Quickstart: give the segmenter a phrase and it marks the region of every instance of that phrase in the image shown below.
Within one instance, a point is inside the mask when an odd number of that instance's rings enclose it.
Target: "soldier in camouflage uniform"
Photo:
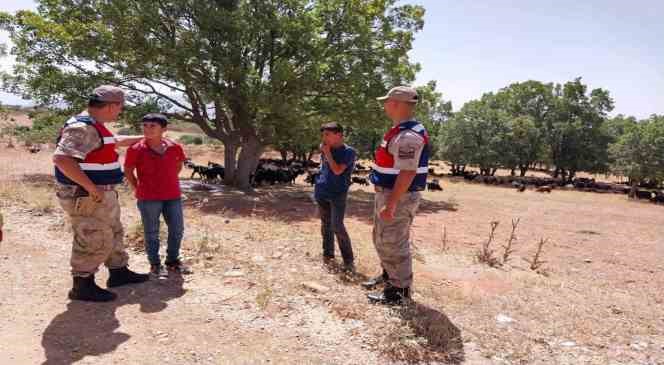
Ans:
[[[68,296],[73,300],[96,301],[111,301],[117,297],[114,293],[97,286],[93,278],[102,262],[109,268],[108,287],[147,281],[150,276],[143,274],[138,274],[128,269],[128,257],[123,244],[123,232],[117,193],[114,188],[123,181],[123,176],[115,147],[120,146],[128,146],[140,140],[143,136],[133,137],[115,137],[103,124],[116,121],[124,105],[124,92],[117,87],[105,85],[95,89],[89,100],[87,111],[68,120],[61,131],[53,158],[57,183],[56,192],[63,209],[69,217],[74,235],[71,262],[73,281],[73,287]]]
[[[418,98],[417,91],[409,87],[401,86],[391,89],[387,95],[378,99],[384,102],[384,108],[387,115],[392,121],[392,127],[385,135],[375,155],[375,162],[372,168],[371,180],[375,187],[375,196],[373,241],[380,260],[383,273],[375,278],[362,284],[367,288],[372,288],[385,282],[384,291],[369,294],[368,298],[372,301],[387,304],[396,304],[410,297],[410,289],[413,277],[412,264],[412,256],[410,248],[410,229],[420,201],[420,191],[424,190],[427,182],[429,151],[429,137],[423,125],[413,118]]]

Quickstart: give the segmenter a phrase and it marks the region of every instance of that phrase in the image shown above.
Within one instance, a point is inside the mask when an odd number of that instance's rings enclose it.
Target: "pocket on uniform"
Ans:
[[[88,196],[84,197],[80,197],[75,199],[75,203],[74,212],[76,215],[85,216],[91,216],[98,207],[99,203],[95,202],[91,197]]]

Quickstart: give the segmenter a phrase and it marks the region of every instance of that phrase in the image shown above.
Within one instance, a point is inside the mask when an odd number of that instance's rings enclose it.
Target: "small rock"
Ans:
[[[564,347],[572,347],[576,346],[576,343],[573,341],[562,341],[560,345]]]
[[[230,270],[224,273],[224,277],[242,277],[245,275],[242,271],[234,269],[235,270]]]
[[[511,317],[501,314],[500,314],[496,316],[496,321],[499,323],[505,323],[505,324],[514,322],[514,318],[513,320]]]
[[[281,259],[283,255],[283,254],[279,252],[280,253],[277,253],[273,254],[272,258],[275,259]]]
[[[262,256],[258,255],[259,256],[254,256],[252,260],[255,262],[260,263],[260,262],[264,262],[265,260],[266,259]]]
[[[314,282],[305,282],[301,284],[305,287],[305,288],[318,293],[324,293],[328,291],[330,289],[318,283]]]
[[[587,263],[592,263],[592,260],[590,259],[585,259],[584,262]]]
[[[225,224],[229,224],[230,222],[229,218],[228,220],[227,218],[224,222]]]

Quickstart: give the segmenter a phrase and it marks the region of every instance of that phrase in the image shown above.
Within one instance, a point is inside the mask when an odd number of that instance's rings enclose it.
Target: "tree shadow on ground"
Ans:
[[[203,213],[211,214],[230,213],[245,217],[251,216],[266,217],[288,223],[318,220],[318,207],[314,199],[312,189],[301,185],[274,185],[247,192],[237,190],[223,186],[218,186],[212,191],[189,191],[184,193],[187,197],[185,205],[199,209]],[[346,217],[360,220],[368,224],[373,223],[374,201],[374,193],[363,190],[352,190],[348,196]],[[455,204],[444,201],[438,201],[422,198],[417,214],[432,214],[442,211],[456,211]]]
[[[120,327],[120,323],[116,317],[116,311],[120,306],[138,304],[141,312],[148,313],[155,313],[163,310],[168,306],[167,301],[183,296],[185,292],[182,276],[172,275],[166,280],[154,280],[147,283],[116,288],[112,290],[119,295],[115,301],[108,303],[95,303],[76,301],[69,301],[66,311],[55,316],[42,335],[42,346],[45,352],[46,361],[41,365],[68,365],[79,361],[88,356],[98,356],[115,351],[119,346],[130,338],[129,334],[115,331]]]
[[[387,349],[386,354],[394,360],[412,363],[424,363],[441,362],[451,364],[461,364],[466,360],[461,331],[445,314],[438,310],[417,302],[412,302],[407,305],[395,309],[397,317],[401,318],[402,324],[407,330],[403,332],[398,331],[388,336],[392,345]]]

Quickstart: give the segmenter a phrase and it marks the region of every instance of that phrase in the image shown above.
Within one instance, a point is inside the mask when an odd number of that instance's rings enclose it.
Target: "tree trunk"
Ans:
[[[235,180],[236,176],[236,159],[238,147],[236,143],[228,141],[223,141],[224,147],[224,162],[225,160],[224,183],[227,185],[234,185]]]
[[[516,174],[515,170],[517,169],[513,167],[514,168],[511,168],[510,172],[510,176],[515,176]]]
[[[629,198],[636,198],[638,189],[638,181],[634,179],[634,180],[631,181],[631,188],[628,195]]]
[[[495,176],[496,172],[497,172],[497,168],[493,168],[491,169],[490,170],[490,176]]]
[[[255,137],[250,137],[242,144],[237,163],[237,172],[235,182],[235,186],[241,189],[246,190],[250,189],[251,187],[250,175],[256,170],[259,160],[264,148]]]
[[[286,150],[281,150],[279,151],[283,162],[288,162],[288,151]]]
[[[520,169],[520,175],[521,177],[525,177],[528,170],[528,165],[521,165],[519,169]]]

